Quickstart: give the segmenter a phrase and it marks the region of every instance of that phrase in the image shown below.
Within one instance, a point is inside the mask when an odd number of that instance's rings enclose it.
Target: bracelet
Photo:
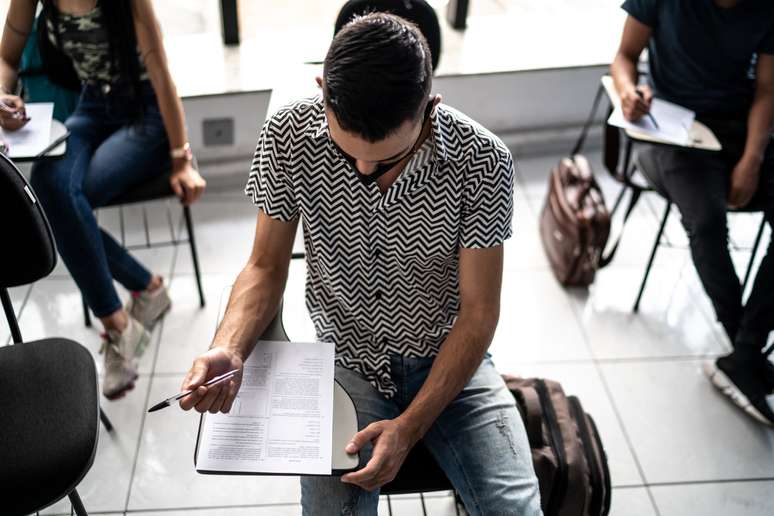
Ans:
[[[190,144],[191,143],[187,142],[181,147],[170,150],[170,157],[174,159],[185,159],[191,162],[193,157]]]

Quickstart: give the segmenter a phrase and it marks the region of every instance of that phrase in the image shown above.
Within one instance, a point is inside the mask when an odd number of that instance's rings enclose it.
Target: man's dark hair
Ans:
[[[373,13],[353,19],[335,36],[326,56],[324,66],[324,99],[342,129],[357,135],[370,142],[380,141],[394,132],[407,120],[415,120],[423,113],[432,85],[432,66],[431,55],[425,38],[414,24],[394,15],[383,13]]]

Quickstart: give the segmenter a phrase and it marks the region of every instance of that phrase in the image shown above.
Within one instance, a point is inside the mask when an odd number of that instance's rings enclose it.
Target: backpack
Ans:
[[[535,471],[539,481],[542,509],[545,516],[607,516],[610,510],[611,498],[611,480],[605,451],[594,421],[590,415],[586,414],[578,398],[574,396],[566,396],[560,384],[554,381],[535,378],[524,379],[508,375],[502,376],[515,399],[526,427]]]

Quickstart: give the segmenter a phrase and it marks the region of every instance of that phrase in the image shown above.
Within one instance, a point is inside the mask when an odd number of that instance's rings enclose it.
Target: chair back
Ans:
[[[31,186],[12,161],[0,153],[0,218],[4,227],[0,236],[3,242],[3,251],[0,255],[0,288],[8,288],[31,283],[48,275],[56,265],[56,250],[52,232],[44,212]]]
[[[424,0],[349,0],[339,12],[335,25],[334,35],[338,33],[340,29],[356,16],[376,12],[387,12],[401,17],[416,24],[426,39],[430,48],[433,71],[437,68],[439,62],[441,50],[441,33],[438,18],[433,8]]]

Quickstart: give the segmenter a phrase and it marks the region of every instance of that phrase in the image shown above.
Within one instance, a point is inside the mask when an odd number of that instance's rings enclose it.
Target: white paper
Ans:
[[[2,138],[9,147],[8,157],[13,158],[27,158],[36,156],[46,148],[51,142],[51,131],[54,103],[30,103],[25,105],[26,114],[31,119],[21,129],[14,131],[3,130]]]
[[[608,120],[609,124],[646,135],[652,138],[680,145],[687,145],[689,140],[689,132],[695,118],[695,112],[661,99],[654,98],[651,105],[650,113],[659,125],[657,129],[650,118],[646,115],[636,122],[630,122],[625,119],[620,104],[616,105],[613,112]]]
[[[310,343],[259,341],[245,364],[241,387],[229,414],[206,414],[203,420],[197,456],[196,469],[200,471],[330,475],[332,470],[333,383],[334,379],[334,343]]]

